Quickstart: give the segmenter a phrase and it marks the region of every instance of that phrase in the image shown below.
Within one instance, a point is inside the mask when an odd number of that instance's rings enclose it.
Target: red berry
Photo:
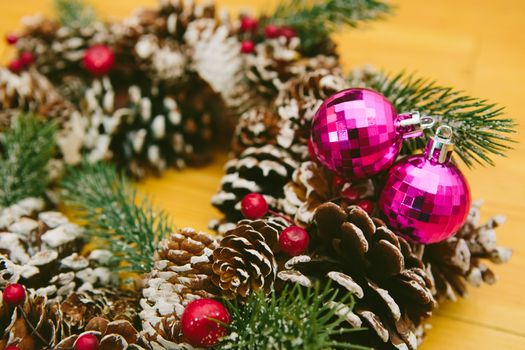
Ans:
[[[366,200],[361,200],[356,202],[355,204],[368,213],[369,215],[373,213],[374,207],[373,203],[369,200],[364,199]]]
[[[11,61],[8,66],[9,70],[14,73],[19,73],[23,70],[24,66],[24,65],[20,59],[15,59]]]
[[[97,337],[93,334],[89,333],[82,335],[78,337],[74,344],[74,350],[97,350],[99,347],[99,341]]]
[[[269,209],[266,199],[261,194],[255,193],[252,193],[245,195],[241,202],[241,212],[245,218],[253,220],[261,218],[265,216]]]
[[[10,45],[14,45],[18,42],[19,38],[18,36],[12,33],[7,33],[5,37],[6,42]]]
[[[3,300],[9,304],[16,305],[22,304],[25,300],[26,296],[26,292],[23,286],[17,283],[16,283],[8,285],[4,290],[3,293]]]
[[[184,336],[192,346],[199,347],[211,347],[215,345],[227,334],[227,330],[223,324],[229,324],[231,320],[228,310],[220,303],[211,299],[204,298],[193,301],[186,306],[181,319],[181,329]]]
[[[252,32],[256,30],[258,26],[258,20],[253,17],[249,16],[244,16],[241,18],[240,29],[243,32]]]
[[[7,346],[4,350],[21,350],[18,346],[10,345],[11,346]]]
[[[265,36],[270,39],[276,38],[280,36],[281,32],[280,28],[277,26],[272,24],[268,24],[265,28]]]
[[[255,45],[253,41],[249,40],[244,40],[246,41],[242,41],[241,46],[241,53],[248,54],[253,53],[255,48]]]
[[[297,35],[294,29],[290,27],[282,27],[280,30],[280,36],[284,36],[286,39],[290,40],[295,37],[297,36]]]
[[[34,55],[29,52],[22,52],[20,55],[19,60],[21,61],[24,66],[28,66],[32,64],[34,61]]]
[[[279,246],[281,250],[285,253],[290,256],[294,256],[299,255],[305,252],[308,248],[310,240],[307,232],[303,228],[296,226],[292,226],[287,228],[280,234],[279,239]]]
[[[356,201],[360,198],[360,193],[358,189],[354,187],[350,187],[341,192],[341,195],[347,200],[352,203]]]
[[[95,45],[86,50],[84,58],[84,64],[86,69],[92,74],[96,76],[104,75],[110,72],[113,67],[115,62],[115,58],[114,54],[110,48],[106,46],[102,45]]]

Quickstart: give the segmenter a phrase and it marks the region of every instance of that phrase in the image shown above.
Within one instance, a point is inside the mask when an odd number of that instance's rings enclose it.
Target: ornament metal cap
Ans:
[[[397,131],[401,134],[404,139],[422,136],[423,130],[428,129],[433,127],[435,123],[435,119],[431,116],[422,115],[417,111],[413,111],[409,113],[402,113],[398,115],[397,124]]]
[[[447,125],[441,125],[437,130],[434,137],[429,140],[426,147],[425,152],[425,157],[429,160],[436,163],[441,164],[447,163],[450,159],[453,151],[454,145],[452,141],[453,131],[451,127]]]

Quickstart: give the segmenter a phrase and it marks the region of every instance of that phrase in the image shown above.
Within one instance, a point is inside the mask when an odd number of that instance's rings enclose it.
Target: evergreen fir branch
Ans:
[[[13,127],[4,132],[0,141],[0,206],[8,206],[28,197],[39,197],[43,196],[49,183],[48,164],[55,154],[55,135],[57,129],[55,123],[41,121],[31,115],[21,115],[15,118]]]
[[[80,28],[91,25],[96,19],[96,15],[94,10],[91,6],[87,6],[83,0],[55,0],[55,8],[58,18],[59,22],[64,26],[74,28]]]
[[[361,329],[355,328],[347,328],[347,324],[343,317],[336,315],[336,310],[327,306],[330,302],[336,301],[347,306],[349,311],[353,306],[353,297],[347,293],[343,297],[339,297],[340,291],[331,287],[329,282],[323,289],[318,286],[306,289],[298,285],[291,288],[288,286],[278,293],[274,292],[267,298],[262,292],[252,294],[246,301],[225,301],[232,315],[232,322],[229,326],[229,335],[224,338],[218,349],[224,350],[233,349],[253,350],[258,349],[272,350],[287,349],[306,349],[313,350],[336,349],[369,349],[364,347],[334,340],[334,338]]]
[[[369,72],[364,74],[360,72],[350,77],[350,81],[355,85],[360,83],[385,95],[395,106],[398,112],[409,112],[415,110],[435,117],[437,124],[446,124],[452,127],[454,132],[455,154],[470,168],[476,163],[483,165],[494,165],[491,155],[505,156],[505,152],[512,148],[513,141],[509,135],[515,132],[516,124],[511,118],[504,117],[504,109],[486,100],[468,96],[462,92],[449,87],[443,87],[432,81],[402,72],[396,75],[390,75]],[[410,154],[424,147],[429,137],[434,133],[430,130],[426,132],[425,137],[405,141],[403,153]]]
[[[106,163],[88,164],[87,163],[77,168],[70,169],[62,183],[64,202],[71,207],[87,225],[91,233],[109,247],[114,254],[116,261],[123,269],[139,273],[150,271],[153,266],[153,258],[159,241],[168,235],[171,231],[172,226],[168,215],[164,212],[155,208],[147,197],[142,197],[138,195],[136,190],[126,178],[118,173],[114,166]]]
[[[301,41],[301,50],[306,52],[315,51],[318,46],[324,46],[329,40],[330,35],[345,26],[356,28],[363,22],[381,19],[387,14],[392,11],[392,7],[384,1],[377,0],[282,0],[272,15],[268,17],[268,22],[292,27],[297,33]]]

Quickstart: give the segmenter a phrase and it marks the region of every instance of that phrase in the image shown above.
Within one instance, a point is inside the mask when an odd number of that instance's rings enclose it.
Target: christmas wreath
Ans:
[[[432,314],[442,301],[464,296],[468,287],[495,283],[495,275],[486,262],[503,263],[510,259],[511,250],[497,245],[495,228],[505,221],[501,216],[480,224],[480,202],[471,200],[468,184],[457,165],[493,164],[491,158],[510,149],[515,125],[497,105],[406,73],[391,75],[365,68],[344,75],[330,34],[344,26],[358,27],[362,22],[379,19],[392,11],[387,3],[377,0],[283,0],[274,11],[257,17],[244,13],[234,18],[210,5],[180,0],[161,0],[157,8],[143,9],[119,22],[102,21],[80,0],[56,0],[57,18],[25,17],[21,29],[5,37],[17,54],[0,72],[0,350],[55,349],[186,349],[208,347],[219,349],[417,349],[423,339]],[[138,193],[129,179],[161,174],[168,167],[182,168],[209,161],[220,144],[232,151],[218,190],[211,202],[224,216],[209,223],[215,234],[173,227],[170,215],[155,207],[150,199]]]

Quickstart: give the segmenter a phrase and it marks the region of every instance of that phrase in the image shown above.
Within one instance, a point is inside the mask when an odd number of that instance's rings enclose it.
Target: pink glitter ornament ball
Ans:
[[[401,149],[403,138],[421,136],[422,129],[433,125],[433,119],[429,117],[420,118],[419,113],[397,114],[391,102],[382,95],[375,91],[361,88],[352,88],[338,93],[326,99],[317,112],[313,120],[311,137],[313,149],[317,159],[330,170],[346,178],[357,179],[373,176],[388,168],[393,164]]]
[[[414,242],[426,244],[439,242],[452,236],[464,223],[467,217],[471,202],[470,190],[466,179],[450,159],[453,147],[451,140],[453,130],[447,126],[438,127],[435,138],[430,140],[423,154],[407,157],[395,164],[389,172],[387,180],[379,201],[379,206],[392,229],[404,237]]]

